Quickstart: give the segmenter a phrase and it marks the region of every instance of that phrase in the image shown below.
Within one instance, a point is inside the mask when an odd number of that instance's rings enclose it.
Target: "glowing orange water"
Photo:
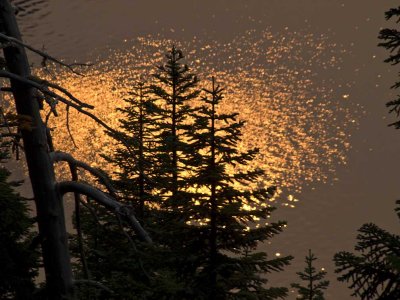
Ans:
[[[267,30],[263,32],[249,31],[246,35],[239,37],[230,43],[222,45],[212,41],[204,42],[195,39],[187,43],[183,43],[151,37],[140,38],[129,42],[128,51],[111,51],[109,57],[105,60],[100,59],[95,66],[84,71],[85,77],[74,76],[67,72],[61,72],[57,74],[56,82],[65,87],[77,97],[95,106],[94,113],[113,128],[119,128],[118,119],[123,117],[115,109],[124,105],[123,99],[127,94],[133,81],[150,77],[155,65],[162,63],[164,54],[167,48],[174,44],[182,48],[187,54],[187,62],[194,72],[199,74],[203,85],[207,85],[206,79],[214,75],[221,84],[226,87],[225,98],[220,110],[232,112],[240,112],[240,118],[246,120],[243,139],[240,148],[259,147],[260,153],[252,166],[261,167],[267,171],[266,185],[272,184],[285,189],[291,194],[298,193],[303,185],[317,181],[333,180],[337,164],[346,164],[346,153],[349,148],[349,132],[356,122],[357,112],[351,110],[347,104],[348,95],[340,95],[337,84],[318,81],[318,72],[340,68],[340,49],[330,44],[324,37],[290,32],[280,35],[273,35]],[[66,115],[60,106],[60,117],[51,119],[56,148],[70,152],[77,158],[112,172],[113,167],[105,164],[99,153],[111,153],[115,144],[94,121],[71,110],[70,115],[70,127],[78,148],[75,148],[65,129]],[[288,196],[291,206],[296,199],[292,196]]]

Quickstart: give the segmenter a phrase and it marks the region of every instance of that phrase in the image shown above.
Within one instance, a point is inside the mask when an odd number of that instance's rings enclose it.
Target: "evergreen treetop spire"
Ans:
[[[189,66],[181,61],[184,57],[181,50],[175,48],[175,45],[166,55],[166,62],[162,65],[158,66],[157,72],[153,75],[157,82],[150,86],[150,90],[153,95],[159,102],[162,109],[159,115],[163,118],[158,122],[159,130],[159,136],[158,161],[160,169],[159,186],[163,195],[172,194],[171,200],[176,201],[180,190],[184,182],[181,178],[189,163],[192,152],[187,142],[188,136],[188,130],[190,127],[189,118],[196,109],[190,106],[190,101],[196,99],[201,91],[197,88],[198,80],[197,76],[189,72]]]
[[[318,272],[312,263],[317,259],[310,249],[309,252],[305,259],[306,266],[303,272],[297,272],[297,274],[301,280],[305,282],[305,285],[303,285],[296,283],[290,285],[298,290],[299,296],[297,299],[306,300],[325,300],[324,296],[323,291],[329,287],[329,281],[323,279],[327,273],[323,270]]]

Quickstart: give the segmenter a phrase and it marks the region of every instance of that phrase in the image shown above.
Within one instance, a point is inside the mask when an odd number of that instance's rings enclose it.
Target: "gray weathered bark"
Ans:
[[[74,299],[74,293],[71,266],[68,249],[63,206],[61,198],[55,187],[55,177],[52,162],[49,156],[49,148],[47,143],[46,130],[39,112],[39,105],[34,94],[34,90],[30,85],[11,79],[11,86],[18,115],[26,116],[31,119],[30,128],[21,129],[27,163],[36,205],[43,257],[46,279],[46,296],[50,299]],[[3,49],[7,67],[10,72],[22,77],[27,78],[31,75],[28,60],[24,48],[20,45],[15,44]],[[21,36],[18,28],[13,9],[8,0],[0,0],[0,31],[10,37],[21,40]]]
[[[75,192],[84,195],[88,196],[109,210],[115,212],[119,215],[123,216],[128,223],[131,227],[142,240],[152,244],[152,240],[151,238],[146,231],[145,231],[132,213],[130,207],[120,203],[101,191],[87,184],[73,181],[62,181],[64,182],[57,183],[57,187],[61,194],[63,195],[70,192],[73,193]]]

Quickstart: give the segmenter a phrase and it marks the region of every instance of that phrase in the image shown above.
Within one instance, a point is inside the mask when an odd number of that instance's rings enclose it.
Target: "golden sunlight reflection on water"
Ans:
[[[334,181],[336,166],[346,163],[346,154],[350,147],[350,133],[357,124],[361,108],[352,106],[346,94],[341,93],[339,83],[321,79],[321,73],[327,73],[340,69],[340,56],[346,54],[336,45],[332,45],[324,36],[288,31],[283,34],[274,34],[266,30],[261,32],[250,31],[227,44],[220,44],[214,41],[201,41],[195,38],[189,42],[180,42],[149,36],[126,42],[126,50],[110,50],[107,59],[98,58],[95,65],[83,71],[84,77],[76,76],[66,71],[50,70],[56,77],[42,71],[37,72],[66,88],[78,98],[95,106],[94,113],[113,128],[118,128],[118,119],[122,117],[115,109],[124,105],[123,99],[127,94],[133,81],[140,79],[150,80],[155,65],[160,64],[167,49],[174,44],[183,49],[188,64],[200,77],[202,86],[208,85],[207,79],[214,75],[221,84],[226,87],[225,99],[220,110],[240,113],[240,118],[246,121],[241,148],[258,147],[261,153],[254,162],[254,167],[261,167],[267,171],[266,184],[277,185],[286,195],[286,206],[293,207],[303,186],[318,181]],[[75,148],[66,130],[66,114],[61,106],[58,110],[60,117],[52,117],[49,124],[53,131],[56,149],[71,152],[76,158],[111,172],[113,167],[107,166],[99,154],[112,152],[114,143],[95,122],[70,109],[70,127],[78,148]]]

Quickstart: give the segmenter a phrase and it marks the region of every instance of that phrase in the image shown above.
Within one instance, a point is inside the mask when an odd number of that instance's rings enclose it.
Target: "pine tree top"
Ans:
[[[325,280],[324,279],[327,273],[325,270],[317,271],[313,264],[317,259],[314,253],[313,254],[310,248],[308,254],[305,258],[305,262],[306,266],[302,272],[298,272],[296,273],[299,277],[304,283],[302,284],[296,283],[290,284],[293,288],[297,289],[299,295],[298,299],[307,300],[321,300],[325,299],[324,296],[323,291],[327,289],[329,285],[329,281]]]

